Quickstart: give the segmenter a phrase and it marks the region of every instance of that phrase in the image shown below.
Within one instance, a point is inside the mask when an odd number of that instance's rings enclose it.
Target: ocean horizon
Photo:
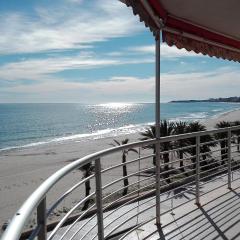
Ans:
[[[27,147],[53,143],[60,143],[66,141],[71,141],[95,139],[118,136],[143,131],[149,125],[154,123],[155,117],[154,103],[116,103],[94,104],[70,103],[8,103],[0,104],[0,151],[18,148],[23,148]],[[190,103],[173,103],[161,103],[161,119],[166,119],[172,121],[197,121],[216,117],[226,112],[236,110],[240,108],[239,103],[200,102]]]

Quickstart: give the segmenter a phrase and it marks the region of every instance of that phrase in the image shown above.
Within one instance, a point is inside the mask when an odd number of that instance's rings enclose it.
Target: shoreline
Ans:
[[[55,172],[70,162],[83,157],[91,153],[99,151],[111,147],[110,144],[113,143],[113,139],[122,140],[128,137],[130,143],[139,140],[140,136],[139,133],[131,133],[126,135],[114,136],[110,136],[98,139],[90,139],[85,141],[77,140],[66,141],[55,144],[49,144],[34,146],[26,148],[14,149],[0,152],[0,227],[5,222],[10,219],[17,210],[26,199],[41,183]],[[212,129],[218,121],[231,121],[240,120],[240,109],[237,110],[229,111],[210,119],[204,119],[199,122],[205,124],[208,130]],[[64,182],[60,182],[51,192],[49,199],[50,202],[57,198],[61,192],[74,182],[78,181],[82,174],[75,170]],[[113,164],[119,163],[119,156],[117,157],[108,158],[107,166]]]
[[[147,127],[153,124],[154,124],[154,122],[150,123],[150,122],[147,123],[131,124],[124,126],[116,128],[103,129],[90,133],[82,133],[71,135],[65,136],[61,136],[54,138],[47,139],[42,141],[39,141],[28,143],[21,145],[5,147],[0,149],[0,154],[2,153],[16,151],[21,150],[38,147],[39,146],[56,145],[60,145],[65,143],[80,142],[86,142],[100,139],[111,138],[118,138],[119,136],[123,136],[127,135],[136,134],[143,130]],[[211,129],[213,128],[212,124],[214,121],[214,119],[222,118],[222,117],[226,116],[231,113],[236,111],[240,111],[240,107],[235,109],[229,110],[225,112],[219,113],[208,118],[193,120],[191,121],[198,121],[202,123],[202,124],[209,125],[209,126],[205,126],[208,128],[210,126],[210,130]],[[128,133],[125,131],[129,130],[130,132]]]
[[[231,122],[239,120],[240,122],[240,108],[238,109],[230,110],[226,112],[219,114],[218,114],[214,117],[200,121],[202,123],[206,126],[208,130],[214,129],[217,122],[223,121],[227,121]]]
[[[45,141],[41,141],[24,144],[22,145],[5,147],[0,149],[0,154],[3,152],[9,152],[17,150],[32,148],[40,146],[53,145],[76,142],[85,142],[108,138],[113,138],[121,136],[129,135],[138,133],[154,123],[148,123],[144,123],[134,124],[136,125],[131,124],[117,128],[111,128],[99,130],[95,131],[97,132],[87,133],[83,133],[65,136],[61,136],[54,138],[46,139]]]
[[[224,112],[217,114],[207,119],[204,120],[213,119],[220,118],[227,115],[233,113],[231,112],[240,111],[240,108],[235,108],[237,109],[234,109]]]

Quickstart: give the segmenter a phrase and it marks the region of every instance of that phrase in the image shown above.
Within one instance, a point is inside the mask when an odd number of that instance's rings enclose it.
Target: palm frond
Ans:
[[[125,138],[127,139],[125,139],[122,141],[122,145],[124,145],[128,143],[129,139]]]
[[[230,127],[231,125],[231,123],[227,121],[221,121],[216,124],[216,128],[221,128]]]
[[[218,122],[215,126],[216,128],[221,129],[221,128],[230,127],[231,125],[231,123],[226,121],[222,121]],[[218,139],[222,139],[227,137],[227,133],[225,132],[221,133],[219,133],[215,134],[215,138]]]
[[[132,149],[128,149],[127,152],[134,152],[138,154],[139,153],[136,149],[130,148]]]
[[[237,120],[237,121],[232,122],[231,125],[234,126],[240,126],[240,121]],[[237,136],[239,136],[240,134],[240,129],[236,130],[235,129],[232,133]]]
[[[118,141],[114,139],[112,140],[119,146],[122,144]]]

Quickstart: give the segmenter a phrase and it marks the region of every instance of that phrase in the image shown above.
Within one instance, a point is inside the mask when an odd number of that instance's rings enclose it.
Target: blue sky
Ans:
[[[21,1],[17,0],[2,0],[0,6],[0,102],[74,102],[93,103],[116,102],[154,102],[154,39],[149,31],[127,7],[117,0],[60,0],[56,1],[42,0]],[[161,49],[161,102],[179,99],[199,99],[215,97],[239,96],[240,82],[240,75],[239,64],[214,58],[199,55],[162,44]]]

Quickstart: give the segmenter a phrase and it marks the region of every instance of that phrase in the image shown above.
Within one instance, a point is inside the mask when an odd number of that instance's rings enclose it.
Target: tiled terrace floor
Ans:
[[[197,207],[192,201],[162,216],[161,221],[162,224],[160,228],[157,228],[154,220],[147,224],[127,235],[125,239],[149,239],[153,240],[157,239],[162,240],[190,240],[194,239],[199,240],[216,240],[220,239],[229,240],[240,240],[240,194],[239,179],[232,183],[232,190],[227,189],[226,186],[221,187],[216,190],[201,197],[201,206]],[[226,176],[218,181],[216,181],[206,184],[201,190],[203,194],[206,191],[210,188],[215,188],[219,182],[223,183],[226,179]],[[238,173],[234,173],[236,178]]]
[[[201,186],[200,190],[201,194],[201,206],[198,207],[195,203],[195,196],[192,191],[196,186],[192,186],[190,191],[172,199],[167,200],[173,194],[165,194],[161,196],[161,201],[165,201],[161,205],[161,210],[163,214],[161,217],[161,227],[157,228],[155,224],[155,220],[148,223],[136,229],[125,235],[114,237],[114,240],[123,237],[128,240],[144,240],[148,239],[155,240],[207,240],[240,240],[240,178],[240,174],[237,170],[233,175],[234,182],[232,184],[232,190],[227,189],[227,176],[220,176]],[[136,222],[140,223],[155,216],[155,207],[151,208],[136,219],[136,217],[130,218],[136,215],[137,211],[141,211],[155,203],[155,198],[144,200],[139,202],[141,206],[136,210],[137,203],[133,203],[125,206],[114,212],[104,220],[104,225],[111,223],[110,228],[111,230],[126,219],[131,218],[126,224],[116,229],[115,233],[124,229],[135,226]],[[96,224],[97,220],[94,217],[91,222],[84,227],[83,231],[77,232],[79,227],[88,220],[85,220],[77,223],[63,239],[70,239],[76,231],[77,233],[73,239],[81,239],[90,228]],[[92,239],[97,236],[97,228],[95,227],[82,239]],[[53,239],[61,239],[62,233],[69,227],[63,227]],[[105,237],[109,232],[108,227],[105,231]],[[177,205],[183,205],[178,208]],[[134,211],[130,210],[135,207]],[[216,190],[209,192],[212,189]],[[104,216],[109,213],[108,211]]]

